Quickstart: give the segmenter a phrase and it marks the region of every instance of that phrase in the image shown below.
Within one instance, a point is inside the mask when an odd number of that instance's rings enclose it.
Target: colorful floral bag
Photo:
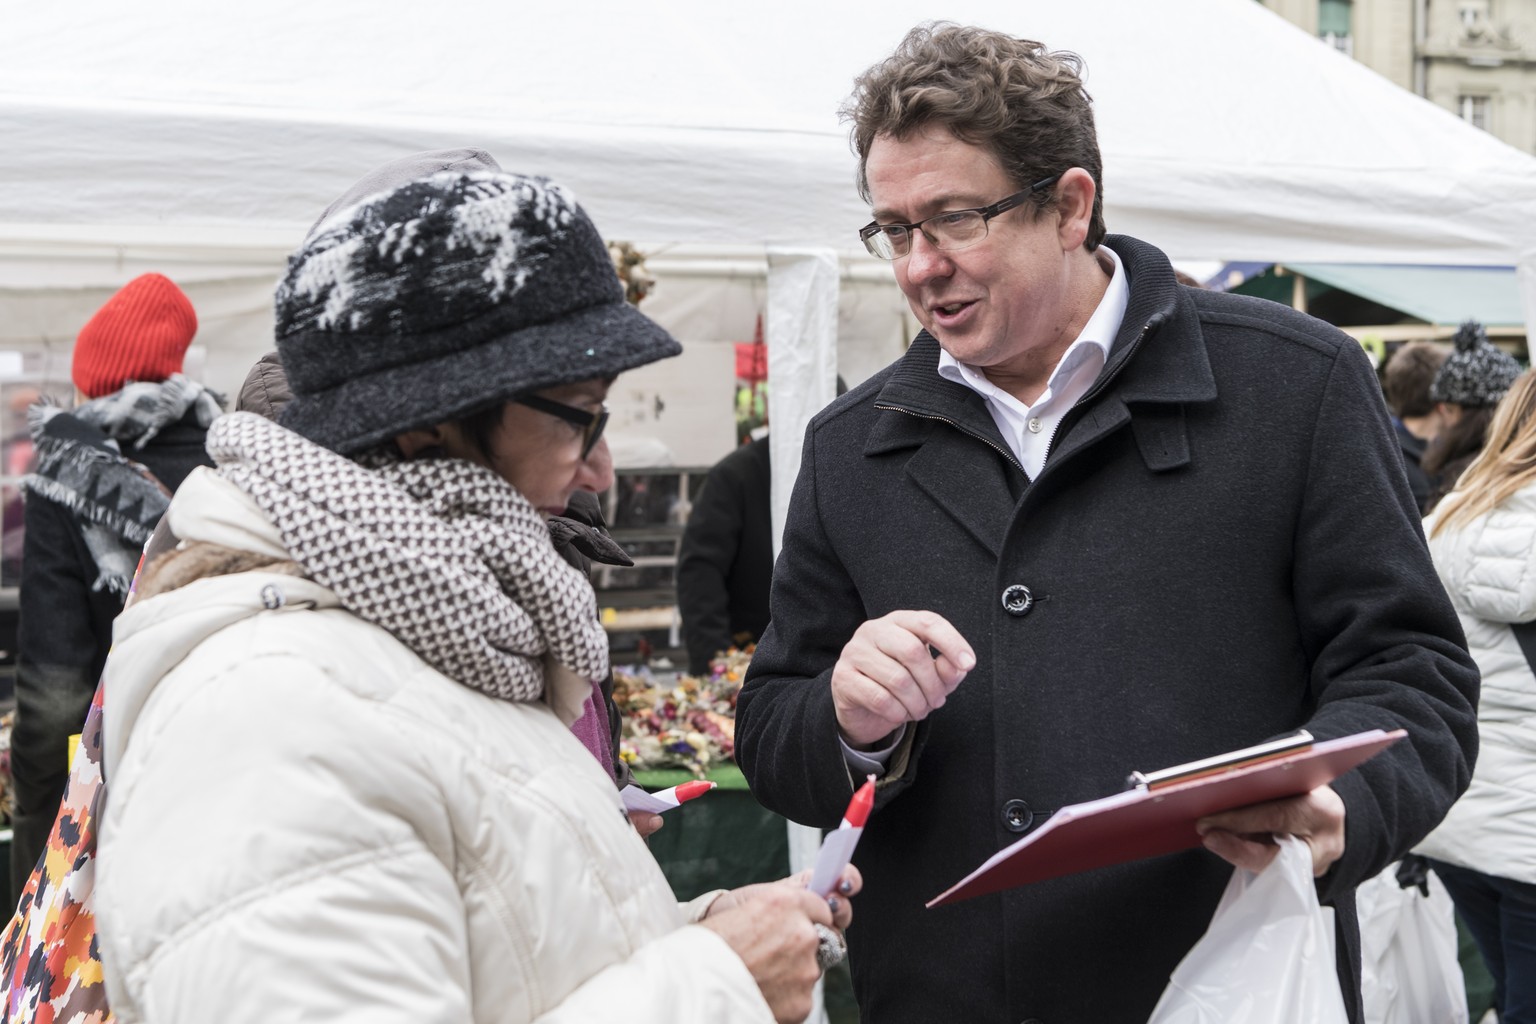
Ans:
[[[106,1024],[114,1018],[108,1009],[93,910],[98,817],[104,795],[101,748],[103,690],[98,686],[75,754],[63,800],[44,853],[25,886],[17,910],[0,940],[0,960],[5,998],[3,1024]]]
[[[108,1006],[94,912],[94,896],[98,828],[106,794],[103,770],[103,685],[99,683],[73,756],[64,796],[43,854],[24,887],[16,911],[0,940],[0,979],[5,999],[0,1024],[109,1024],[114,1018]],[[133,604],[144,565],[175,546],[176,540],[163,518],[149,539],[131,581],[126,606]]]

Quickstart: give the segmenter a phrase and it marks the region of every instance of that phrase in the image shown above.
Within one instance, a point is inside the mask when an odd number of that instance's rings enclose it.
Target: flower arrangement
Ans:
[[[634,770],[685,768],[701,778],[711,768],[732,760],[734,753],[734,716],[736,700],[753,648],[731,649],[712,661],[710,674],[707,678],[655,670],[645,666],[614,668],[614,701],[625,717],[620,746],[620,757]]]

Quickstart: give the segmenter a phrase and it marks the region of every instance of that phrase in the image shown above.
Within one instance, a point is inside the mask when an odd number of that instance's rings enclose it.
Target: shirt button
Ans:
[[[1001,601],[1004,608],[1010,615],[1021,617],[1028,614],[1032,608],[1034,601],[1031,591],[1024,585],[1015,584],[1006,588],[1002,595]]]
[[[1039,417],[1031,417],[1027,423],[1027,428],[1030,433],[1038,434],[1042,429],[1042,423]]]
[[[1002,818],[1005,828],[1012,832],[1021,833],[1027,830],[1032,823],[1034,815],[1032,811],[1024,801],[1017,799],[1011,799],[1004,804],[1002,810]]]

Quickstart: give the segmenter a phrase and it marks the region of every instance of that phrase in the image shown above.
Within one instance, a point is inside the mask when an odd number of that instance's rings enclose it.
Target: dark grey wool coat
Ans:
[[[738,702],[736,756],[761,803],[802,823],[835,826],[853,789],[838,744],[828,679],[840,651],[862,621],[899,609],[930,609],[948,618],[973,645],[980,661],[943,707],[915,729],[909,758],[893,766],[855,858],[866,880],[848,939],[862,1020],[1141,1024],[1149,1015],[1175,965],[1203,933],[1232,869],[1202,849],[1074,875],[929,911],[922,905],[1062,806],[1120,791],[1128,771],[1183,763],[1307,727],[1321,740],[1372,728],[1408,730],[1410,737],[1334,784],[1347,806],[1347,851],[1319,883],[1319,896],[1339,909],[1339,969],[1353,1020],[1359,1021],[1359,945],[1352,890],[1427,834],[1467,785],[1475,756],[1478,674],[1430,561],[1377,382],[1358,344],[1332,327],[1270,302],[1179,287],[1163,254],[1135,238],[1109,237],[1130,278],[1130,306],[1102,377],[1063,421],[1042,473],[1027,480],[976,394],[937,375],[938,344],[922,333],[902,359],[816,416],[809,427],[772,592],[772,617]],[[1014,583],[1033,593],[1027,614],[1009,614],[1000,597]]]

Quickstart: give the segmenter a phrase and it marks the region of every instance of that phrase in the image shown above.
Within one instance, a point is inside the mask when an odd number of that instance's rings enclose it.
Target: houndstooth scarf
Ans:
[[[335,591],[347,609],[388,631],[448,677],[501,699],[530,702],[544,694],[546,656],[588,681],[604,678],[608,670],[607,638],[596,616],[595,596],[587,578],[556,555],[546,523],[520,494],[490,470],[459,459],[403,459],[374,453],[354,462],[251,413],[235,413],[217,420],[208,433],[208,448],[221,474],[246,491],[274,521],[290,554],[314,579]]]

